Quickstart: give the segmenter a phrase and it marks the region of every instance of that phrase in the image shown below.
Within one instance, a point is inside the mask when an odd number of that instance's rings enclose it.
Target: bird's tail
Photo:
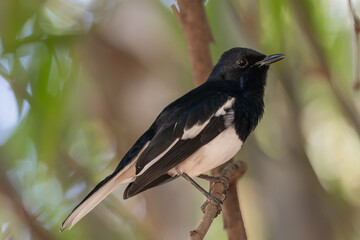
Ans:
[[[70,229],[96,206],[120,184],[123,183],[128,183],[132,181],[132,177],[135,173],[135,169],[131,167],[117,173],[115,172],[110,175],[98,184],[96,186],[85,198],[82,202],[75,207],[75,208],[62,224],[60,231],[63,231],[66,227],[70,225],[69,229]]]

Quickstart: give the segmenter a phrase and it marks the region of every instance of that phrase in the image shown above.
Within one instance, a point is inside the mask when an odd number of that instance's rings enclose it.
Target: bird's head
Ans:
[[[222,81],[224,80],[239,83],[241,90],[246,91],[250,90],[263,89],[266,83],[266,74],[269,68],[269,65],[282,59],[285,57],[283,54],[277,54],[268,56],[251,49],[245,48],[233,48],[223,53],[223,54],[214,68],[210,76],[208,81]]]

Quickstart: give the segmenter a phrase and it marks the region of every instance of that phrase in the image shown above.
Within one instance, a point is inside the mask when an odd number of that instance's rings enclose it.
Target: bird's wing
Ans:
[[[88,213],[108,195],[116,188],[119,184],[128,182],[126,178],[131,178],[131,175],[135,175],[135,169],[132,174],[131,171],[133,166],[140,152],[144,151],[155,133],[154,126],[151,126],[149,130],[143,134],[128,152],[124,157],[112,174],[111,174],[99,183],[95,187],[74,209],[71,213],[64,221],[59,231],[63,231],[70,224],[70,229],[81,219]],[[128,175],[123,173],[129,171]]]
[[[162,179],[168,180],[170,176],[166,173],[188,158],[200,148],[211,141],[234,122],[234,113],[233,106],[236,100],[232,97],[218,93],[208,95],[186,107],[187,103],[182,103],[178,111],[171,107],[168,114],[165,110],[164,116],[159,116],[158,120],[163,123],[158,131],[147,147],[139,157],[136,163],[136,178],[134,182],[130,183],[124,193],[124,199],[128,198],[160,183]],[[164,124],[166,118],[168,121]]]

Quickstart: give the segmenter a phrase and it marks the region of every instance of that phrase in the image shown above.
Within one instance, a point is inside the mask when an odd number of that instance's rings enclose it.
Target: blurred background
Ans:
[[[70,231],[58,232],[62,221],[93,187],[113,170],[126,152],[166,105],[193,88],[193,84],[185,40],[170,6],[175,1],[137,0],[0,0],[0,239],[187,239],[189,232],[196,227],[202,216],[200,206],[206,199],[181,178],[125,201],[121,198],[125,186],[121,186]],[[270,68],[265,100],[266,106],[264,117],[236,158],[248,162],[248,171],[238,184],[239,195],[249,239],[262,240],[318,240],[360,240],[360,92],[352,90],[353,74],[352,18],[346,0],[209,0],[204,4],[215,42],[211,47],[214,64],[224,50],[234,47],[250,47],[267,54],[283,53],[288,57]],[[217,217],[205,239],[226,239],[221,217]],[[355,8],[360,11],[360,1],[353,0]],[[206,189],[208,183],[199,181]]]

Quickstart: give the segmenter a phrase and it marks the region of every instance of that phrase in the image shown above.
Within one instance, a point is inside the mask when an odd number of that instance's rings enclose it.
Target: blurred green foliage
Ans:
[[[59,0],[2,0],[0,4],[0,127],[0,215],[0,239],[183,239],[200,218],[201,213],[198,209],[203,199],[183,185],[169,185],[179,190],[172,194],[164,187],[124,203],[121,199],[121,190],[111,196],[75,228],[62,234],[57,232],[63,219],[94,185],[109,173],[133,142],[165,105],[191,88],[190,70],[183,36],[167,1]],[[215,42],[211,47],[214,63],[223,51],[236,46],[250,47],[269,54],[284,53],[287,57],[283,64],[277,65],[270,71],[266,97],[266,115],[254,134],[239,155],[249,162],[249,174],[241,181],[239,190],[250,239],[360,239],[360,203],[360,95],[351,89],[353,68],[351,35],[352,27],[346,1],[276,0],[239,1],[235,0],[219,1],[211,0],[206,2],[206,11]],[[206,239],[226,239],[221,218],[217,218]],[[171,205],[169,213],[162,209]]]

